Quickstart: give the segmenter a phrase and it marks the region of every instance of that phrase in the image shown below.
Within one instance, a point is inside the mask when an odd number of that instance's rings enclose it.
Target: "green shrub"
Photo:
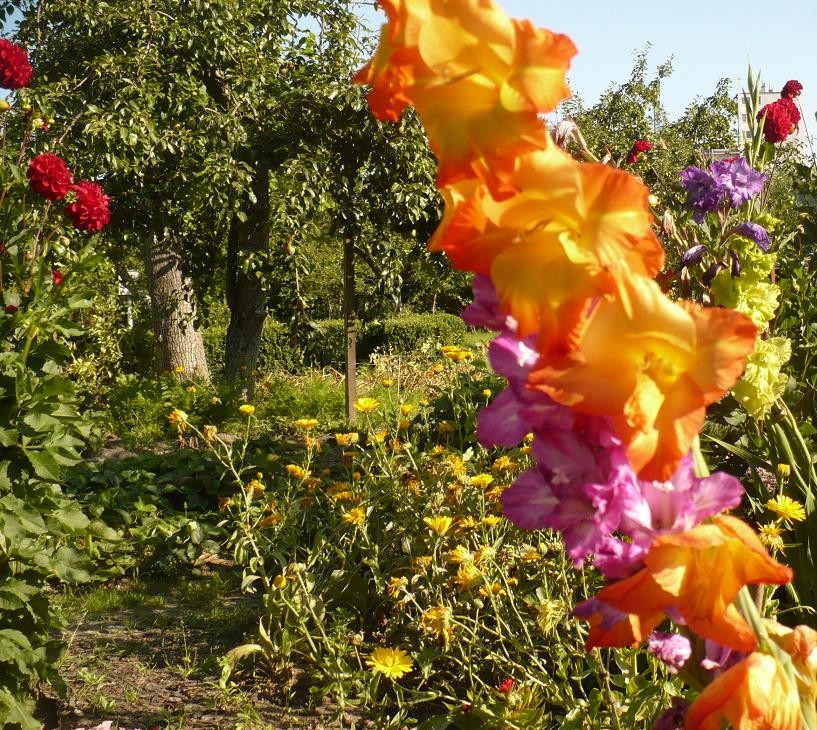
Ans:
[[[286,325],[267,318],[262,337],[258,367],[263,372],[282,370],[293,373],[302,372],[305,366],[342,368],[345,356],[345,341],[343,321],[339,319],[328,319],[316,321],[312,332],[305,337],[303,345],[294,341]],[[459,317],[444,313],[431,314],[409,314],[383,321],[358,322],[357,341],[357,362],[365,362],[375,351],[389,351],[407,353],[418,353],[429,343],[461,343],[467,334],[467,328]],[[216,323],[203,331],[205,347],[212,372],[217,373],[223,364],[225,353],[226,324]]]

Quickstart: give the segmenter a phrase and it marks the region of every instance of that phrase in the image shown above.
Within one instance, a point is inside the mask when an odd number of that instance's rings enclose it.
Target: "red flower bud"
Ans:
[[[499,691],[504,694],[509,694],[513,691],[515,687],[515,681],[511,678],[506,678],[500,683],[499,687]]]
[[[58,286],[63,282],[64,276],[59,270],[52,270],[52,278],[54,286]]]

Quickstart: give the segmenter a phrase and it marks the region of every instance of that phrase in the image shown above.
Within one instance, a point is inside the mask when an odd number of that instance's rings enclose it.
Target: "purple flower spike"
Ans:
[[[648,638],[648,651],[654,655],[667,666],[669,672],[674,674],[684,667],[692,653],[692,647],[688,638],[679,634],[660,632],[653,632]]]
[[[753,241],[765,252],[769,251],[770,241],[768,233],[765,228],[753,222],[746,221],[741,223],[734,229],[734,233],[745,237]]]
[[[723,192],[715,180],[707,171],[695,166],[689,166],[680,172],[681,182],[687,192],[686,204],[694,210],[693,219],[699,223],[703,222],[705,214],[715,210],[723,196]]]
[[[688,249],[683,255],[681,259],[681,269],[686,268],[698,264],[708,249],[706,245],[702,244],[696,244]]]
[[[712,176],[719,189],[728,198],[732,208],[737,208],[761,192],[766,181],[767,176],[751,168],[744,157],[738,157],[733,159],[713,162],[711,166]]]

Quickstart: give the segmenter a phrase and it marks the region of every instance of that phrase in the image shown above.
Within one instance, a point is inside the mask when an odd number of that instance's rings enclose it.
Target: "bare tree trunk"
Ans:
[[[266,292],[261,278],[251,266],[245,270],[241,261],[242,254],[268,251],[270,235],[269,165],[261,161],[257,166],[252,188],[255,202],[248,201],[245,221],[234,218],[229,232],[226,294],[231,316],[226,338],[224,371],[227,378],[243,382],[247,399],[252,398],[254,389],[254,372],[257,367],[266,312]]]
[[[175,242],[169,235],[160,239],[155,233],[145,240],[144,251],[145,265],[150,296],[154,336],[155,368],[158,373],[172,372],[209,380],[209,373],[202,335],[198,327],[197,301],[191,279],[185,275],[182,269],[182,259]]]
[[[344,237],[343,252],[343,314],[346,349],[345,366],[345,390],[347,419],[350,424],[356,423],[357,414],[353,405],[356,399],[356,308],[355,293],[354,238],[348,234]]]

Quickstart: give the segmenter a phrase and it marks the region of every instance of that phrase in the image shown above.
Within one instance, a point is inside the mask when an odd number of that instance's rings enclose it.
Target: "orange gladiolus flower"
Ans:
[[[754,532],[738,519],[721,514],[708,524],[700,525],[683,533],[658,536],[645,559],[645,567],[635,575],[606,587],[597,596],[597,601],[616,611],[638,617],[643,621],[649,631],[657,625],[655,618],[657,613],[681,614],[690,630],[703,637],[740,651],[749,652],[755,649],[756,637],[733,603],[740,589],[747,584],[783,584],[791,581],[792,571],[771,558]],[[588,647],[606,645],[607,635],[599,631],[588,639]],[[637,632],[632,635],[632,643],[639,643],[645,635]]]
[[[537,114],[551,110],[570,93],[564,77],[576,49],[568,37],[536,28],[528,21],[512,20],[491,0],[380,0],[389,21],[382,31],[380,45],[374,58],[353,79],[373,86],[369,99],[373,114],[382,119],[396,120],[409,102],[415,106],[423,120],[431,147],[440,160],[438,179],[440,186],[480,174],[496,189],[508,191],[502,182],[503,176],[512,170],[515,157],[522,152],[544,145],[548,133]]]
[[[806,698],[810,705],[814,706],[817,701],[817,631],[809,627],[801,625],[792,629],[772,621],[767,621],[767,633],[777,645],[791,656],[792,662],[796,677],[797,689],[800,696]]]
[[[685,723],[686,730],[721,730],[723,720],[727,720],[734,730],[801,730],[800,704],[796,688],[787,676],[785,670],[773,656],[753,652],[748,657],[726,671],[703,690],[688,712]]]
[[[630,274],[623,268],[616,273],[617,296],[600,300],[577,335],[578,346],[571,353],[545,352],[531,375],[531,383],[558,401],[581,413],[611,417],[616,434],[628,445],[628,459],[643,479],[666,479],[671,476],[703,424],[706,406],[720,399],[742,373],[746,358],[753,349],[757,329],[746,316],[731,310],[700,307],[689,302],[674,303],[667,298],[653,280]]]

